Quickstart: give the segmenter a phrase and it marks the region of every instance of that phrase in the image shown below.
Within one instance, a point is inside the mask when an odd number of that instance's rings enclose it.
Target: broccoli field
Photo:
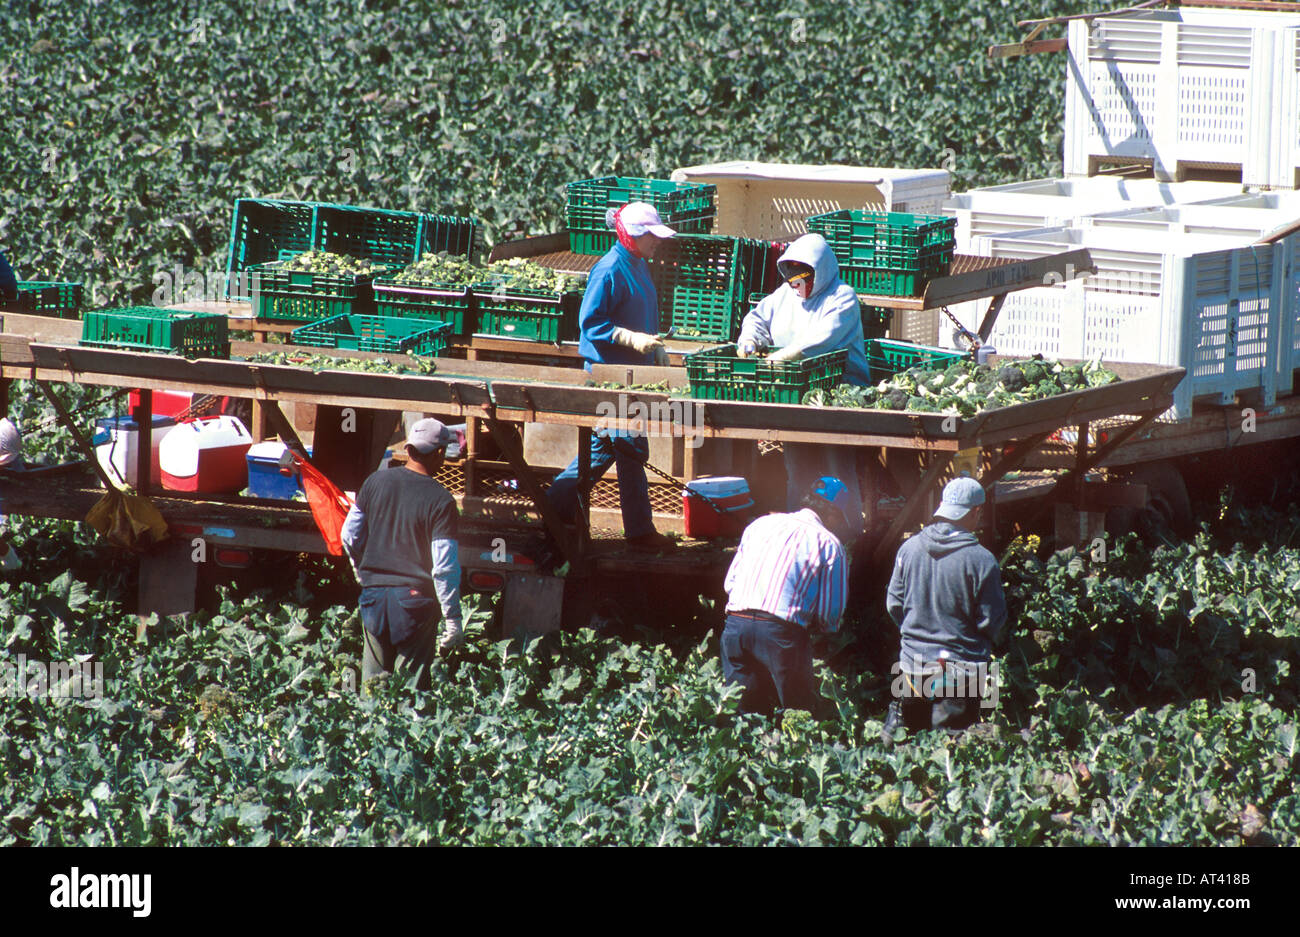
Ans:
[[[1070,551],[1043,557],[1021,541],[1003,562],[1014,637],[999,659],[1003,685],[989,721],[957,738],[929,731],[889,750],[878,741],[891,678],[872,666],[867,651],[884,625],[883,607],[863,607],[817,668],[823,702],[817,713],[790,712],[782,723],[736,714],[737,692],[721,682],[716,633],[722,614],[706,600],[683,598],[672,611],[648,611],[650,584],[623,597],[603,632],[559,633],[527,644],[498,637],[489,607],[466,600],[469,646],[440,660],[431,692],[356,683],[360,633],[354,597],[324,563],[283,569],[271,589],[224,593],[214,609],[179,627],[154,623],[141,644],[124,602],[133,587],[133,567],[72,524],[14,520],[25,575],[0,579],[0,637],[10,658],[100,660],[106,673],[103,699],[11,698],[0,738],[0,843],[7,844],[1096,844],[1300,844],[1300,800],[1293,786],[1300,750],[1295,711],[1300,673],[1300,511],[1244,501],[1226,491],[1200,506],[1200,531],[1193,541],[1150,550],[1129,538],[1101,561]]]
[[[880,594],[856,607],[816,662],[820,707],[775,721],[737,714],[738,690],[724,686],[718,657],[719,602],[633,582],[587,628],[528,641],[502,635],[488,600],[466,598],[467,645],[439,659],[431,691],[359,682],[361,634],[352,579],[328,562],[281,555],[182,623],[152,620],[137,639],[137,564],[79,523],[11,517],[6,531],[24,567],[0,577],[0,846],[455,845],[1300,845],[1300,724],[1300,470],[1293,453],[1233,463],[1195,491],[1195,533],[1183,541],[1110,540],[1103,557],[1018,538],[1003,557],[1011,639],[998,653],[1000,695],[982,725],[957,737],[927,731],[887,750],[878,740],[892,681],[878,651],[889,626]],[[225,271],[233,201],[240,196],[312,200],[480,217],[489,243],[562,226],[565,182],[610,174],[666,177],[674,167],[727,160],[950,168],[955,190],[1060,174],[1063,70],[1058,55],[989,60],[986,45],[1022,39],[1016,20],[1097,10],[1085,0],[735,3],[406,0],[271,0],[265,3],[102,0],[77,4],[9,4],[0,14],[7,130],[0,138],[0,246],[22,279],[84,281],[90,307],[148,304],[160,273]],[[963,413],[1108,379],[1099,365],[1061,374],[1047,362],[1022,362],[1009,371],[909,372],[871,388],[839,388],[806,403]],[[14,381],[9,406],[35,463],[80,458],[34,384]],[[100,667],[102,694],[66,694],[68,672],[16,679],[19,661]],[[122,408],[104,390],[70,383],[60,391],[84,423]],[[428,275],[467,283],[481,272],[430,259]],[[566,281],[505,268],[506,280],[558,291]],[[386,372],[400,367],[381,358],[350,366]],[[338,359],[312,354],[305,367],[336,367]]]

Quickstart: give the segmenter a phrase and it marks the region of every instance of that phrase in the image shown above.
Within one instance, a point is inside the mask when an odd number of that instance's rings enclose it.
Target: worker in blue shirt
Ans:
[[[588,278],[580,313],[580,350],[589,371],[593,362],[638,365],[667,365],[667,354],[658,336],[659,318],[657,294],[646,261],[654,255],[661,240],[674,236],[676,231],[664,225],[656,209],[645,202],[631,202],[606,217],[618,236],[614,247],[595,264]],[[592,480],[601,478],[612,463],[617,466],[624,531],[627,541],[634,549],[656,551],[671,549],[674,543],[654,529],[644,466],[650,454],[646,436],[605,428],[592,433],[590,455]],[[568,520],[576,513],[579,463],[577,459],[554,479],[548,494],[560,517]]]
[[[778,269],[786,283],[763,299],[744,317],[736,349],[741,358],[772,348],[768,362],[794,361],[843,349],[847,351],[843,383],[861,386],[871,383],[857,293],[840,278],[837,259],[822,235],[812,233],[796,239],[778,260]],[[862,532],[863,524],[857,453],[853,447],[791,442],[784,443],[788,510],[794,510],[815,479],[826,474],[845,481],[847,502],[845,512],[854,539]]]

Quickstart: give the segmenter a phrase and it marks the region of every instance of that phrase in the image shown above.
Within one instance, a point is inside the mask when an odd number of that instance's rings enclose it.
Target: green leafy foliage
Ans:
[[[383,356],[366,359],[296,352],[264,352],[249,355],[242,359],[249,363],[261,363],[299,367],[318,372],[324,370],[358,371],[370,373],[397,374],[415,374],[432,375],[438,370],[435,360],[414,355],[409,358],[410,363],[400,363]]]
[[[180,263],[197,270],[224,271],[233,199],[252,195],[479,216],[489,241],[560,229],[566,182],[609,174],[667,177],[674,167],[732,159],[876,166],[951,167],[955,190],[1060,172],[1064,63],[1059,55],[989,60],[986,45],[1021,38],[1018,19],[1089,11],[1083,0],[823,4],[793,3],[704,4],[649,0],[638,5],[504,2],[420,4],[274,1],[256,9],[208,0],[106,1],[0,14],[0,90],[10,102],[0,146],[0,239],[21,277],[85,281],[96,306],[146,304],[156,286],[151,277]]]
[[[369,261],[341,254],[318,251],[306,251],[298,254],[281,265],[282,270],[308,272],[333,276],[360,276],[373,275],[387,268]]]
[[[1300,807],[1292,782],[1300,751],[1294,714],[1300,622],[1292,596],[1300,578],[1300,514],[1225,510],[1223,534],[1152,552],[1127,540],[1101,560],[1066,552],[1044,559],[1017,547],[1003,561],[1015,637],[1000,659],[1003,689],[990,721],[959,737],[927,732],[889,750],[877,743],[889,679],[856,658],[865,634],[849,630],[816,669],[824,702],[815,713],[789,712],[781,724],[736,713],[738,691],[723,684],[707,599],[690,611],[632,601],[618,611],[624,638],[582,630],[524,642],[497,636],[490,607],[477,598],[464,603],[469,645],[441,658],[426,694],[384,682],[357,687],[360,628],[354,602],[322,566],[304,569],[294,584],[269,593],[225,594],[217,606],[178,629],[153,621],[146,643],[136,643],[117,570],[77,528],[61,522],[16,521],[18,550],[33,564],[32,576],[0,580],[0,635],[7,661],[93,659],[104,664],[106,687],[102,700],[13,695],[0,737],[1,844],[669,844],[1132,844],[1300,843]],[[1269,532],[1252,547],[1223,537],[1261,528]],[[672,613],[679,629],[665,634],[642,624]],[[1256,685],[1243,689],[1242,670],[1254,670]]]
[[[984,410],[995,409],[1106,384],[1119,380],[1118,376],[1095,360],[1070,366],[1039,357],[1006,363],[997,370],[964,359],[940,369],[913,367],[872,387],[841,385],[834,388],[809,391],[802,400],[805,405],[927,412],[969,417]]]

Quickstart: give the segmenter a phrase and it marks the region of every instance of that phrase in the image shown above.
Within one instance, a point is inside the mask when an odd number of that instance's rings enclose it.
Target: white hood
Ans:
[[[802,236],[795,240],[780,257],[778,263],[784,261],[794,261],[803,263],[813,268],[814,276],[813,288],[807,302],[810,303],[837,281],[839,276],[838,262],[828,243],[820,234],[810,233]]]

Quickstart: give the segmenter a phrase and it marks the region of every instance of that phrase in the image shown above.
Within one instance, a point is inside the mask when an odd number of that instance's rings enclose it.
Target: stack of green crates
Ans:
[[[739,358],[734,343],[688,355],[684,360],[690,383],[692,398],[702,399],[799,404],[807,391],[818,389],[831,389],[841,384],[848,353],[843,349],[794,361],[773,362],[757,357]]]
[[[256,266],[313,250],[344,254],[398,269],[416,261],[427,252],[443,252],[473,258],[478,248],[478,224],[477,219],[325,203],[262,199],[238,199],[235,203],[227,271],[231,277],[230,296],[247,299],[246,281],[238,276]]]
[[[661,179],[607,176],[567,184],[566,222],[570,235],[570,248],[575,254],[602,255],[613,247],[617,235],[606,226],[606,210],[637,201],[648,203],[657,209],[663,223],[681,234],[706,234],[711,230],[715,215],[716,185],[684,182]]]
[[[81,345],[176,354],[191,358],[203,357],[229,359],[228,319],[225,315],[186,312],[152,307],[130,307],[86,312],[83,321]]]
[[[390,353],[401,353],[424,356],[435,356],[445,350],[451,326],[447,323],[414,318],[398,318],[363,315],[340,315],[294,329],[291,335],[291,344]]]
[[[21,281],[17,283],[18,295],[13,307],[16,311],[24,313],[64,318],[77,318],[83,305],[84,290],[81,283],[67,282]]]
[[[860,292],[891,296],[918,296],[930,280],[947,273],[954,254],[956,218],[901,213],[841,210],[811,217],[807,222],[808,232],[821,234],[835,252],[844,281]]]

